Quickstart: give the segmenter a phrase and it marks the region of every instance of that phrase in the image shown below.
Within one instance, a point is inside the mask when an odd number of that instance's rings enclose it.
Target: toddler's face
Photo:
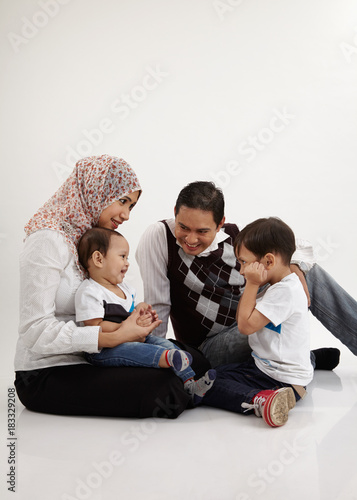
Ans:
[[[117,284],[122,282],[129,267],[128,257],[129,253],[129,246],[127,241],[124,237],[117,235],[112,235],[110,241],[110,245],[106,255],[104,258],[102,271],[105,278],[113,284]]]

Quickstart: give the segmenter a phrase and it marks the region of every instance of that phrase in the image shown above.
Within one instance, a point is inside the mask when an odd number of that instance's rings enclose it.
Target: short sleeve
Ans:
[[[98,318],[104,318],[104,311],[103,300],[100,296],[99,292],[92,286],[88,280],[85,280],[81,285],[78,290],[75,298],[76,320],[78,322],[80,322]]]
[[[281,283],[274,285],[276,286],[269,287],[261,299],[257,301],[256,309],[267,318],[276,326],[280,325],[290,317],[293,311],[293,296],[290,288]]]

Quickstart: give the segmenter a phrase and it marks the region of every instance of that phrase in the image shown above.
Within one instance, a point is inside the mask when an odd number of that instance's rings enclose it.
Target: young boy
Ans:
[[[191,394],[194,404],[200,403],[207,390],[212,387],[215,377],[215,370],[209,370],[200,380],[194,381],[195,372],[190,367],[192,359],[190,354],[180,349],[170,341],[151,335],[145,336],[142,330],[148,326],[153,325],[153,329],[160,324],[156,313],[149,304],[141,303],[135,307],[135,290],[123,281],[129,266],[128,258],[129,248],[127,240],[118,232],[108,229],[96,227],[89,230],[83,235],[78,245],[79,262],[89,274],[89,279],[84,280],[78,289],[75,297],[76,313],[76,321],[83,322],[85,326],[100,325],[103,332],[109,333],[121,329],[123,333],[123,342],[112,348],[104,348],[98,353],[86,354],[86,358],[89,362],[98,366],[143,366],[159,368],[171,368],[183,381],[185,389]]]
[[[252,359],[245,363],[228,365],[217,368],[217,378],[214,387],[204,405],[217,406],[241,413],[254,412],[273,428],[286,423],[289,410],[295,406],[295,402],[306,394],[305,387],[313,378],[313,370],[310,359],[308,304],[306,295],[298,276],[290,271],[290,260],[295,248],[295,237],[290,227],[277,218],[257,219],[246,227],[238,234],[235,243],[235,252],[240,265],[240,272],[245,278],[246,284],[238,305],[237,316],[238,331],[249,336],[249,344],[252,350]],[[236,401],[232,405],[232,398],[227,397],[228,391],[237,393]]]

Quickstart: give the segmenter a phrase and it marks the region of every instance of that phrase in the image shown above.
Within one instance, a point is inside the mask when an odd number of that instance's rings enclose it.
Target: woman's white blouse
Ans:
[[[75,294],[82,280],[81,276],[70,248],[63,235],[57,231],[44,229],[37,231],[26,238],[20,257],[20,311],[19,334],[15,357],[15,370],[31,370],[47,367],[82,363],[86,363],[82,352],[98,353],[98,339],[99,327],[80,327],[75,322]]]

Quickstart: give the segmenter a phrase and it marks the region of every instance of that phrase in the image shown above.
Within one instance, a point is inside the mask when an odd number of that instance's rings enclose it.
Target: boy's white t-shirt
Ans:
[[[310,341],[308,307],[306,294],[298,277],[295,273],[291,273],[276,284],[269,286],[259,294],[257,298],[256,309],[271,321],[266,326],[248,337],[253,356],[257,367],[264,373],[278,381],[291,384],[306,386],[313,379],[313,369],[310,358]]]
[[[124,299],[104,287],[92,279],[90,278],[83,281],[77,291],[75,299],[76,321],[80,322],[96,318],[103,318],[105,310],[104,311],[103,299],[109,304],[119,304],[128,312],[132,311],[134,307],[136,296],[135,290],[124,282],[117,285],[124,293],[126,298]]]

